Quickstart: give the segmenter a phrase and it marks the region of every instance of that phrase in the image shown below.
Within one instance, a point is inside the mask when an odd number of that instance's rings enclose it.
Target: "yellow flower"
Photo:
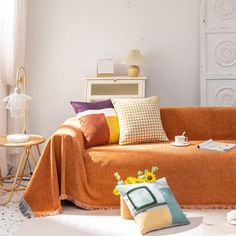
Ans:
[[[145,176],[143,174],[141,177],[140,175],[137,179],[137,182],[140,183],[142,183],[147,182]]]
[[[125,184],[133,184],[138,183],[137,179],[133,177],[127,177],[125,181],[124,180]]]
[[[144,176],[145,176],[146,182],[151,182],[149,183],[155,182],[156,178],[155,174],[152,173],[154,172],[146,172]]]
[[[113,190],[113,194],[116,196],[119,196],[120,194],[118,190],[117,191],[117,187],[116,186]]]

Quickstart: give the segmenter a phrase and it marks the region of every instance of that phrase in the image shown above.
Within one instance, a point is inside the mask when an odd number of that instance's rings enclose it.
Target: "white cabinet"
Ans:
[[[93,76],[95,77],[86,77],[86,87],[85,100],[89,102],[89,101],[93,101],[106,99],[113,98],[144,98],[145,96],[145,81],[148,77],[133,77],[123,76],[101,77],[97,77]]]

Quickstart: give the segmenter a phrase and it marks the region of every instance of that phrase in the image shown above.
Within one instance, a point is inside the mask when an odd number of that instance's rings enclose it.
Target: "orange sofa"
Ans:
[[[211,138],[236,144],[236,108],[206,107],[166,107],[161,109],[161,116],[164,128],[170,140],[185,130],[191,144],[187,147],[174,147],[167,143],[154,143],[123,146],[115,145],[98,146],[85,150],[83,143],[83,137],[76,118],[70,118],[52,135],[43,151],[37,167],[20,203],[20,207],[24,215],[33,215],[40,216],[58,213],[61,209],[61,199],[68,199],[77,205],[88,209],[97,208],[112,208],[119,207],[119,198],[111,194],[116,182],[113,175],[117,170],[122,177],[136,175],[138,170],[149,169],[152,165],[159,166],[158,177],[166,177],[170,186],[178,201],[182,206],[190,208],[234,208],[236,204],[236,149],[223,153],[198,150],[196,144]]]

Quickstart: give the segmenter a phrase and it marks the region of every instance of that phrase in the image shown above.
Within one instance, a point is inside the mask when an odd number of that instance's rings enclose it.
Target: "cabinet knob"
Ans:
[[[113,82],[117,82],[116,78],[115,80],[114,78]]]

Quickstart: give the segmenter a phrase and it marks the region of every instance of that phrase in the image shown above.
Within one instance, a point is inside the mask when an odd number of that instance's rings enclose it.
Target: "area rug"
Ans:
[[[14,193],[13,197],[10,203],[9,203],[5,206],[0,206],[0,236],[14,236],[21,225],[23,221],[27,220],[26,219],[21,213],[18,207],[20,199],[21,198],[23,193],[22,191],[19,191]],[[2,190],[0,190],[0,197],[1,201],[2,201],[7,198],[8,193]]]

